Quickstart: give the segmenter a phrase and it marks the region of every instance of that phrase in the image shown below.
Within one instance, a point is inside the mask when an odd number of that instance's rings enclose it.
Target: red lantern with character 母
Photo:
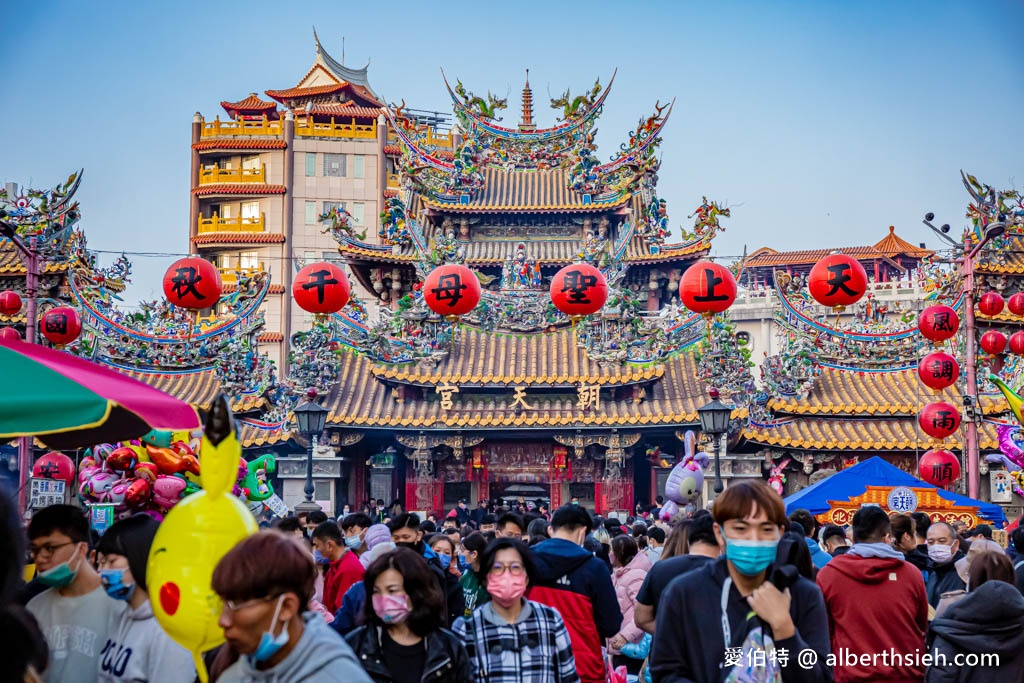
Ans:
[[[733,304],[737,295],[737,285],[731,271],[722,265],[709,261],[702,260],[690,266],[683,274],[679,283],[679,296],[684,306],[689,310],[707,316],[723,312]]]
[[[348,303],[350,296],[350,286],[344,273],[339,266],[326,262],[320,262],[307,265],[298,271],[293,282],[292,290],[293,296],[298,306],[308,312],[320,315],[336,314]]]
[[[211,308],[217,303],[221,295],[222,286],[220,274],[214,264],[207,260],[199,257],[186,257],[174,262],[165,273],[163,280],[163,291],[168,301],[178,307],[193,310],[199,310]]]
[[[80,335],[82,328],[81,319],[76,309],[65,306],[60,306],[48,310],[39,322],[40,332],[46,339],[57,346],[61,346],[71,343]]]
[[[22,300],[19,294],[11,290],[6,290],[0,293],[0,315],[7,316],[12,316],[16,314],[21,310],[22,304]]]
[[[808,277],[808,291],[817,302],[825,306],[833,308],[844,307],[855,303],[863,297],[866,291],[868,281],[865,269],[857,260],[845,254],[835,253],[824,257],[813,266]]]
[[[934,305],[924,309],[919,316],[918,325],[919,330],[926,339],[935,342],[940,342],[952,338],[956,333],[959,327],[959,317],[953,308],[943,305]]]
[[[960,411],[950,403],[944,402],[934,402],[925,406],[919,414],[918,419],[921,429],[929,436],[936,439],[944,439],[957,431],[961,423]]]
[[[1005,350],[1007,343],[1007,336],[1001,332],[994,330],[990,330],[982,335],[979,342],[980,347],[987,353],[994,355],[1000,354]]]
[[[586,316],[600,311],[607,299],[608,293],[607,282],[603,274],[595,267],[586,263],[575,263],[567,266],[558,271],[550,282],[549,292],[554,306],[560,311],[571,317]]]
[[[955,383],[959,376],[960,369],[956,358],[945,352],[934,352],[927,355],[919,361],[918,373],[923,383],[930,388],[936,390],[941,390]]]
[[[467,314],[477,306],[481,297],[481,288],[479,280],[472,270],[462,265],[446,264],[433,269],[424,281],[422,290],[425,303],[432,311],[450,319]]]
[[[997,291],[989,291],[982,295],[978,302],[977,307],[979,312],[988,317],[993,317],[1002,312],[1005,303],[1003,298]]]
[[[950,486],[960,477],[961,469],[960,463],[954,454],[947,450],[939,449],[933,449],[925,453],[921,458],[919,464],[919,473],[922,479],[931,485],[943,488]]]

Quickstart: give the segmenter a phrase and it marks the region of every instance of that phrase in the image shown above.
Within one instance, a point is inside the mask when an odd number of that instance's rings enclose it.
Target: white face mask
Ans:
[[[941,564],[948,562],[953,557],[952,545],[934,544],[928,545],[928,555],[931,560],[936,563]]]

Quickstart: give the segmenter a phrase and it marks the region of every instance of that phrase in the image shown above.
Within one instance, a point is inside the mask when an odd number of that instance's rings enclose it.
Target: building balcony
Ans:
[[[218,233],[262,233],[265,229],[265,216],[261,213],[259,217],[252,217],[220,218],[215,214],[209,218],[198,217],[197,234]]]
[[[266,268],[264,263],[260,262],[256,267],[244,267],[232,266],[218,267],[221,277],[222,285],[237,285],[240,275],[252,276],[261,272],[266,272]]]
[[[244,120],[236,121],[220,121],[219,116],[212,122],[203,120],[200,134],[201,138],[208,138],[242,136],[269,136],[280,137],[282,133],[282,125],[280,121],[269,121],[265,116],[261,120],[251,121]]]
[[[309,118],[304,121],[297,121],[295,125],[295,135],[305,137],[319,137],[374,140],[377,136],[377,125],[375,121],[367,125],[357,124],[355,118],[351,119],[351,123],[338,123],[333,116],[330,123],[318,123]]]
[[[228,169],[220,168],[200,169],[199,176],[199,185],[221,183],[265,183],[266,179],[265,166],[261,164],[258,168],[248,168]]]

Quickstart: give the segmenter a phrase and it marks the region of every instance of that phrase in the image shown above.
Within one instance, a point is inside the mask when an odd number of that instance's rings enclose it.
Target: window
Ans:
[[[218,254],[216,258],[216,264],[221,269],[232,269],[236,267],[237,261],[236,257],[232,254]]]
[[[242,169],[251,170],[255,170],[260,168],[260,156],[249,156],[243,158],[241,166]]]
[[[314,481],[314,499],[318,501],[323,501],[328,502],[332,500],[332,490],[333,480],[320,480],[318,481]]]
[[[259,254],[255,251],[250,251],[248,252],[241,252],[239,255],[239,268],[244,270],[247,269],[259,269],[259,260],[258,262]]]
[[[353,177],[359,179],[364,178],[364,155],[354,155],[354,162]]]
[[[346,208],[344,202],[324,201],[322,204],[322,215],[327,213],[335,208],[344,209]]]
[[[336,251],[326,251],[322,253],[322,260],[328,262],[336,263],[340,262],[340,254]]]
[[[303,251],[303,260],[305,264],[313,263],[317,261],[317,253],[314,251]]]
[[[362,226],[364,221],[364,212],[365,204],[357,202],[353,204],[350,211],[354,224],[358,226]]]
[[[333,177],[344,177],[346,174],[345,154],[332,154],[324,153],[324,176]]]
[[[317,205],[315,201],[305,201],[305,225],[312,225],[316,224],[318,220]]]
[[[306,177],[315,177],[316,161],[316,153],[305,153],[305,173]]]
[[[230,204],[222,204],[217,207],[220,211],[216,214],[221,218],[224,219],[229,219],[235,217],[235,207]]]
[[[240,214],[242,219],[258,219],[260,216],[260,210],[259,201],[241,202],[241,210]]]

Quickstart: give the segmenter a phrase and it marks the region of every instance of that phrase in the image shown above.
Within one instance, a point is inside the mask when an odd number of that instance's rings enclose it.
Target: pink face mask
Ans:
[[[506,609],[510,608],[524,596],[527,586],[527,577],[525,573],[518,576],[506,572],[500,575],[488,577],[487,590],[494,602],[498,605]]]
[[[372,604],[375,612],[386,625],[402,623],[408,616],[411,610],[408,604],[407,596],[403,594],[397,595],[374,594],[372,597]]]

